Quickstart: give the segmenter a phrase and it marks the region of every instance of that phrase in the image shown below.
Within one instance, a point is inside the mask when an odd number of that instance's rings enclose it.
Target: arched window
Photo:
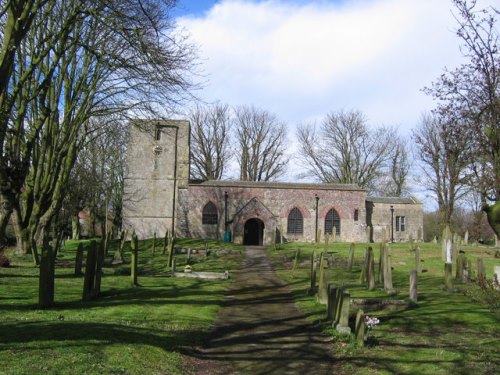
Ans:
[[[287,233],[294,234],[302,234],[303,232],[303,218],[302,214],[299,209],[295,206],[290,212],[288,216],[287,229]]]
[[[208,202],[204,207],[202,213],[202,224],[217,224],[218,222],[218,214],[217,209],[214,203],[210,202]]]
[[[336,235],[340,235],[340,218],[336,210],[334,209],[330,209],[327,214],[325,218],[325,234],[332,234],[333,228],[334,226],[336,229]]]

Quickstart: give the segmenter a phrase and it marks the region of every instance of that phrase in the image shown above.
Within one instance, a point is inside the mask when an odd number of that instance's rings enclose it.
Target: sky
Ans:
[[[431,110],[436,104],[421,91],[440,76],[446,67],[453,69],[463,61],[459,49],[460,41],[455,34],[457,24],[452,13],[452,0],[240,0],[198,1],[181,0],[174,14],[178,26],[198,48],[200,67],[205,87],[196,93],[204,101],[226,103],[230,105],[252,105],[271,112],[288,124],[291,149],[297,149],[294,133],[298,124],[319,122],[330,112],[341,110],[359,110],[364,113],[370,127],[388,126],[397,127],[402,135],[410,137],[412,130],[419,124],[422,114]],[[494,0],[478,0],[479,7],[496,5]]]
[[[195,94],[209,102],[218,101],[232,105],[252,105],[270,111],[292,127],[305,122],[320,121],[328,112],[355,109],[364,112],[371,126],[395,126],[400,128],[401,133],[409,135],[420,120],[422,113],[433,108],[434,102],[421,91],[441,74],[445,66],[452,68],[460,64],[459,40],[455,35],[456,23],[451,12],[452,4],[450,0],[321,0],[315,1],[287,0],[243,0],[195,1],[181,0],[174,14],[178,25],[198,48],[200,67],[204,88]],[[494,1],[482,0],[481,5],[493,5]]]

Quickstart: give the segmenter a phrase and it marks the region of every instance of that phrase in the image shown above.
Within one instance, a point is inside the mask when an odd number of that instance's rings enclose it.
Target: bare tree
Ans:
[[[90,120],[112,115],[126,117],[131,112],[151,115],[156,106],[168,107],[177,104],[192,86],[186,78],[193,56],[190,46],[174,34],[168,12],[175,2],[144,0],[139,3],[133,0],[91,2],[76,0],[53,0],[42,10],[33,15],[34,20],[16,50],[15,57],[16,69],[11,76],[7,91],[15,100],[8,100],[10,112],[1,107],[2,131],[0,169],[1,200],[10,202],[15,209],[18,232],[24,252],[32,249],[36,260],[36,241],[42,238],[60,210],[68,185],[70,173],[79,152],[85,143],[89,133],[96,131],[94,125],[100,122]],[[6,24],[2,23],[1,27],[6,31]]]
[[[339,183],[354,184],[372,191],[376,191],[376,181],[383,175],[385,167],[390,159],[395,133],[394,129],[382,128],[371,130],[367,127],[365,116],[359,111],[341,111],[329,113],[324,119],[318,132],[314,125],[299,126],[298,131],[298,137],[300,145],[300,158],[307,171],[305,176],[313,177],[325,183]]]
[[[252,107],[243,106],[235,109],[235,118],[234,123],[238,144],[237,158],[240,168],[240,179],[246,181],[269,181],[274,180],[281,176],[285,172],[287,161],[285,157],[286,139],[286,126],[283,122],[279,121],[275,115],[263,110]]]
[[[435,194],[438,205],[441,223],[450,224],[456,202],[467,192],[466,185],[468,181],[466,171],[468,160],[466,139],[459,138],[455,138],[449,130],[448,124],[441,122],[440,118],[435,115],[424,115],[420,125],[414,132],[413,136],[418,148],[423,167],[426,187]]]
[[[467,149],[472,150],[469,168],[472,172],[471,185],[480,192],[482,199],[482,206],[494,231],[500,236],[500,92],[499,88],[500,74],[500,63],[499,36],[496,24],[499,11],[495,8],[477,9],[475,0],[453,0],[458,26],[457,35],[461,41],[461,52],[467,61],[454,70],[447,70],[429,87],[424,90],[438,101],[436,113],[449,124],[447,130],[454,139],[467,139]]]
[[[189,117],[191,124],[191,158],[192,168],[191,172],[193,178],[205,180],[219,180],[223,177],[232,156],[230,148],[231,120],[230,106],[223,104],[214,104],[216,105],[198,106],[190,112]]]

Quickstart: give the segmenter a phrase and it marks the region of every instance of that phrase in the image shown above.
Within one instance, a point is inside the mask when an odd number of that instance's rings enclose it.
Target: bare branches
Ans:
[[[323,182],[331,182],[353,184],[371,190],[375,190],[376,180],[381,177],[390,158],[391,145],[395,134],[394,130],[386,128],[381,128],[373,130],[368,129],[364,115],[358,111],[341,111],[328,114],[324,120],[318,134],[314,125],[302,126],[298,128],[298,135],[300,146],[300,156],[309,176],[314,177]]]
[[[235,109],[235,123],[234,123],[238,145],[238,152],[237,157],[240,167],[240,179],[246,181],[271,181],[281,176],[285,171],[287,162],[285,159],[286,135],[286,128],[285,124],[279,121],[276,116],[266,111],[258,109],[254,107],[247,107],[243,106]]]
[[[219,180],[223,177],[232,156],[229,146],[231,127],[231,117],[229,105],[218,104],[204,107],[198,106],[188,115],[191,123],[191,152],[192,174],[194,178],[205,180]]]

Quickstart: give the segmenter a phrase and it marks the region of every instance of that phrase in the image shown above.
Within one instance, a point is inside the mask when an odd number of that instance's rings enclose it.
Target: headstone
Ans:
[[[366,228],[366,242],[369,243],[371,242],[371,233],[372,227],[368,225]]]
[[[96,267],[95,280],[92,292],[92,298],[94,298],[98,297],[100,293],[102,274],[102,270],[104,262],[106,250],[106,246],[107,246],[105,242],[101,242],[97,248],[96,265]]]
[[[445,254],[446,263],[452,264],[452,241],[451,239],[447,239],[446,242],[446,256]]]
[[[480,257],[478,257],[477,260],[477,281],[486,279],[486,273],[483,259]]]
[[[367,284],[368,290],[371,290],[375,289],[375,282],[374,261],[374,255],[371,246],[368,250],[368,255],[367,280]]]
[[[438,240],[437,242],[437,238],[435,235],[432,241],[432,243],[437,244]]]
[[[86,264],[84,282],[82,299],[85,301],[92,299],[92,291],[94,286],[97,256],[96,241],[91,241],[89,246],[87,250]]]
[[[45,308],[50,307],[54,305],[54,294],[55,260],[55,253],[52,247],[48,244],[44,244],[42,248],[42,252],[40,261],[39,272],[39,295],[38,304],[40,308]]]
[[[134,287],[139,285],[137,280],[138,276],[137,274],[138,268],[137,270],[138,264],[138,240],[137,236],[134,231],[132,235],[131,244],[131,269],[130,273],[131,279],[131,285]]]
[[[354,259],[354,255],[355,245],[354,243],[351,243],[350,246],[348,258],[348,270],[351,271],[352,271],[352,267]]]
[[[389,294],[393,294],[395,291],[393,287],[392,278],[392,273],[391,260],[390,249],[388,246],[385,248],[384,255],[384,290]]]
[[[340,320],[341,310],[343,298],[342,298],[344,291],[344,287],[340,287],[336,289],[335,305],[334,310],[334,318],[332,321],[332,326],[334,327],[338,324]]]
[[[382,243],[380,244],[379,253],[378,272],[378,275],[377,282],[382,283],[384,279],[383,277],[384,261],[384,256],[387,245],[386,243]]]
[[[466,246],[468,244],[469,240],[469,234],[468,230],[466,230],[464,236],[463,242]]]
[[[464,274],[465,262],[466,260],[464,254],[460,253],[456,259],[456,279],[460,281],[462,281]]]
[[[328,284],[328,293],[327,314],[327,319],[332,321],[335,317],[335,309],[337,301],[336,302],[337,294],[337,290],[340,288],[334,284]]]
[[[459,252],[459,248],[461,241],[462,241],[460,236],[458,234],[454,234],[453,236],[452,245],[452,262],[456,260],[458,256]]]
[[[365,318],[363,310],[359,309],[356,316],[355,327],[355,336],[356,342],[358,346],[363,347],[365,343],[365,329],[366,327],[365,322]]]
[[[313,251],[312,255],[311,256],[311,264],[310,281],[309,295],[314,295],[316,292],[316,280],[317,268],[318,266],[315,252]]]
[[[361,284],[365,284],[367,282],[367,278],[368,262],[369,258],[368,253],[370,248],[371,250],[371,247],[369,247],[365,249],[365,255],[364,260],[361,271],[360,278],[360,282]]]
[[[445,284],[445,288],[446,290],[450,291],[453,289],[452,280],[452,264],[450,263],[446,263],[444,264]]]
[[[341,297],[342,301],[340,309],[340,317],[337,326],[335,327],[338,332],[340,333],[344,333],[348,334],[352,332],[348,324],[349,323],[350,301],[350,294],[348,291],[344,291]]]
[[[472,270],[472,262],[470,259],[466,259],[464,273],[462,281],[465,283],[466,283],[470,282],[471,278]]]
[[[318,288],[317,299],[320,304],[322,304],[326,305],[328,300],[327,280],[327,276],[325,271],[326,253],[322,253],[320,256],[319,269],[320,267],[319,274],[319,279]]]
[[[78,245],[78,246],[75,259],[75,268],[74,272],[75,276],[81,276],[82,274],[82,270],[84,250],[83,244],[80,242]]]
[[[410,287],[409,296],[410,300],[416,303],[418,299],[417,278],[417,270],[412,270],[410,273]]]

